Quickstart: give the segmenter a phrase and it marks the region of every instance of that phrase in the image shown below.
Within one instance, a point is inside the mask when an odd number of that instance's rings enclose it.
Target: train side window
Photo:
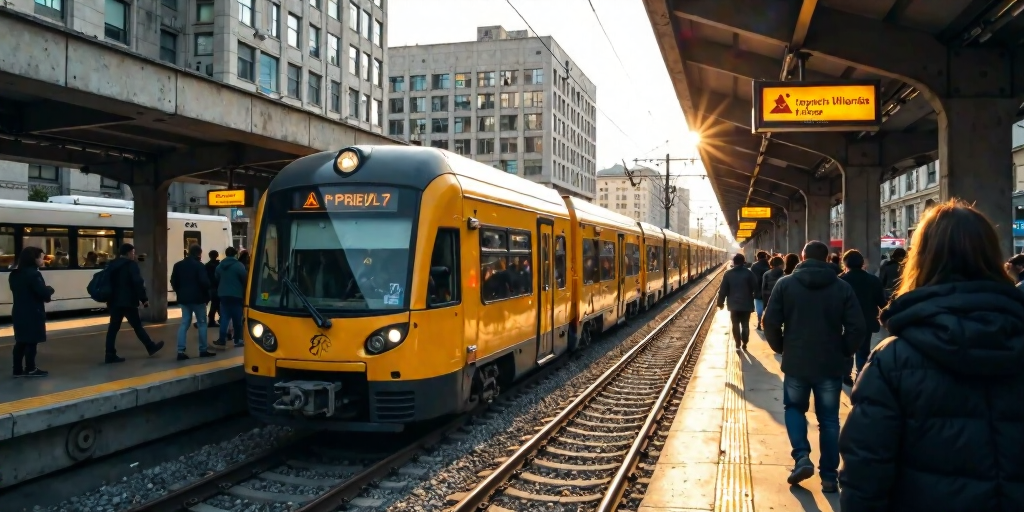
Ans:
[[[667,262],[668,260],[669,269],[678,269],[678,251],[676,247],[670,247],[668,250],[668,257]]]
[[[442,307],[457,304],[460,299],[460,284],[458,263],[459,247],[459,231],[455,229],[440,228],[436,236],[430,263],[427,303],[428,307],[433,308]]]
[[[582,244],[583,268],[583,275],[584,285],[593,284],[599,280],[598,261],[599,253],[597,247],[598,241],[593,239],[583,239]]]
[[[508,269],[511,273],[513,292],[513,297],[533,294],[532,241],[532,235],[528,232],[509,231],[510,256]]]
[[[77,252],[76,256],[78,268],[102,268],[110,261],[118,257],[119,249],[116,245],[115,231],[99,229],[77,229],[78,236],[76,240]]]
[[[567,258],[566,251],[566,237],[560,235],[555,238],[555,278],[558,289],[564,289],[566,286],[566,262]]]
[[[615,243],[610,241],[601,241],[600,264],[600,280],[605,281],[614,280],[616,276],[615,261]]]
[[[0,271],[9,270],[16,264],[17,260],[15,227],[0,227]]]
[[[640,272],[641,265],[640,258],[640,249],[638,244],[626,243],[625,248],[624,261],[625,275],[629,277],[637,276]]]
[[[481,250],[481,300],[486,303],[533,294],[532,254],[532,237],[530,232],[504,229],[487,228],[481,230],[480,238]]]
[[[44,258],[45,266],[40,270],[69,268],[71,262],[69,253],[70,247],[68,229],[64,228],[36,227],[25,227],[23,233],[23,247],[38,247],[44,251]]]
[[[660,272],[661,270],[662,251],[662,247],[656,246],[648,246],[647,272],[651,273]]]

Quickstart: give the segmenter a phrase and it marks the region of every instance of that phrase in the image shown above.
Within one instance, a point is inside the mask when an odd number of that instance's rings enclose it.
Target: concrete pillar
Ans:
[[[140,314],[143,319],[150,322],[162,322],[167,320],[167,298],[169,287],[168,252],[168,225],[167,214],[169,181],[161,185],[138,184],[131,187],[135,199],[134,222],[134,242],[143,278],[145,282],[151,307],[140,310]]]
[[[881,254],[880,243],[880,178],[884,170],[879,167],[845,167],[843,177],[843,241],[844,249],[857,249],[864,255],[866,262],[865,269],[872,273],[879,267]]]
[[[814,240],[820,241],[828,245],[830,242],[830,211],[832,203],[831,194],[827,193],[817,193],[816,189],[806,193],[807,204],[805,225],[806,233],[805,243]],[[793,251],[797,252],[803,248],[802,244]]]
[[[1004,255],[1009,258],[1013,251],[1011,195],[1015,187],[1012,152],[1012,125],[1020,102],[1001,98],[973,98],[969,99],[946,99],[942,101],[943,111],[938,113],[939,147],[940,197],[944,200],[958,198],[972,203],[996,225]]]
[[[787,237],[786,254],[794,253],[799,255],[803,247],[806,243],[806,212],[807,210],[805,205],[800,204],[794,206],[788,211],[787,228]]]

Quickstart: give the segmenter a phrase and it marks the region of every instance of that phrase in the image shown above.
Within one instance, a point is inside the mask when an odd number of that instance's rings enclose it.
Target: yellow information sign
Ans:
[[[754,112],[754,132],[815,131],[876,131],[881,123],[881,110],[878,100],[879,83],[874,81],[816,82],[777,82],[753,81]]]
[[[751,236],[753,231],[749,230],[738,230],[737,235],[737,236],[746,238]]]
[[[209,207],[216,208],[241,207],[248,206],[248,195],[246,190],[242,189],[227,189],[225,190],[209,190],[207,194],[207,203]]]
[[[740,219],[771,219],[772,215],[771,207],[742,207],[740,210]]]
[[[739,222],[739,229],[742,230],[751,230],[756,229],[757,223],[756,221],[751,221],[747,222]]]

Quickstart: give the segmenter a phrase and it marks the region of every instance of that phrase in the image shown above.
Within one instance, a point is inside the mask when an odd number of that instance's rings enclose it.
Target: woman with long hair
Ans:
[[[1024,297],[1004,268],[998,235],[989,220],[973,207],[955,200],[928,209],[913,236],[913,250],[906,259],[898,287],[880,317],[891,336],[872,351],[852,393],[852,409],[841,432],[840,449],[843,459],[841,508],[845,511],[901,511],[905,510],[1006,512],[1024,510],[1024,375]]]
[[[45,303],[50,302],[55,289],[47,286],[39,269],[44,266],[44,253],[42,249],[30,246],[23,249],[19,256],[18,267],[9,274],[9,284],[13,298],[12,314],[15,344],[13,348],[13,373],[15,377],[45,377],[49,373],[36,367],[37,345],[46,341],[46,320]]]
[[[785,256],[784,265],[784,275],[790,275],[794,270],[796,266],[800,263],[800,259],[798,255],[793,253],[790,253]]]

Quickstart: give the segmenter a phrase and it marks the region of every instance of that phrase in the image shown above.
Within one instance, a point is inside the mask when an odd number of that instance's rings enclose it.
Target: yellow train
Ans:
[[[249,411],[267,423],[332,430],[401,431],[404,425],[466,410],[490,398],[528,372],[588,343],[593,337],[648,307],[725,260],[722,251],[672,232],[634,220],[466,158],[430,147],[358,146],[301,158],[280,171],[261,201],[246,307],[245,365]]]

